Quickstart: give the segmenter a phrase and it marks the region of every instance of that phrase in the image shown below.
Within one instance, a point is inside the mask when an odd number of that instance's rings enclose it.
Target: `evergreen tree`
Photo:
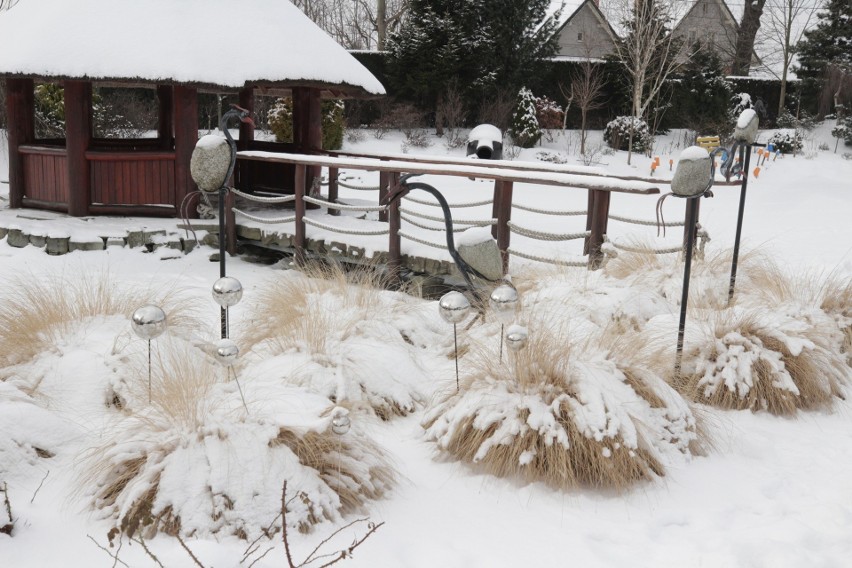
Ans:
[[[798,77],[802,80],[803,94],[813,101],[822,91],[829,89],[832,94],[843,87],[844,81],[848,85],[852,77],[852,3],[848,0],[828,0],[825,10],[818,13],[818,21],[815,28],[806,32],[805,37],[797,46],[798,65],[795,70]],[[832,69],[839,75],[839,84],[828,85],[827,80]],[[828,105],[823,105],[822,111],[832,107],[835,101],[830,101]],[[847,100],[852,93],[846,92]]]
[[[702,48],[696,52],[675,82],[675,96],[677,100],[677,116],[673,116],[674,124],[707,134],[721,134],[729,129],[728,124],[729,120],[728,116],[729,104],[732,94],[731,88],[724,75],[719,57],[715,53]]]
[[[525,87],[519,91],[517,104],[513,114],[510,134],[515,144],[523,148],[531,148],[538,142],[542,135],[542,133],[537,116],[534,94]]]

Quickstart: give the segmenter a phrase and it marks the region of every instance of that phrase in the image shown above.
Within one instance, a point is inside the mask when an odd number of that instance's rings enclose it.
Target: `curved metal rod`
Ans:
[[[236,153],[237,151],[236,144],[227,127],[229,121],[233,118],[237,118],[242,122],[254,125],[249,111],[236,105],[230,105],[233,107],[223,115],[220,121],[219,127],[227,140],[231,151],[231,159],[227,174],[223,183],[223,186],[227,187],[228,182],[231,178],[234,172],[236,160]]]
[[[401,177],[399,188],[388,194],[384,201],[389,203],[401,197],[409,191],[415,189],[423,190],[433,195],[439,203],[443,212],[446,231],[447,248],[450,255],[457,266],[463,278],[470,289],[474,289],[471,275],[488,282],[496,281],[488,278],[471,266],[461,257],[456,249],[454,241],[452,214],[448,203],[443,194],[432,185],[422,182],[408,182],[410,178],[420,174],[408,174]]]

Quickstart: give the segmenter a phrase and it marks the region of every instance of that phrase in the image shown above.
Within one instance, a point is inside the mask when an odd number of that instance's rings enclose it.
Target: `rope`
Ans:
[[[295,201],[295,195],[290,195],[279,197],[263,197],[245,193],[232,187],[231,192],[238,196],[250,201],[253,201],[261,203],[286,203]]]
[[[402,214],[400,214],[401,219],[414,226],[425,230],[445,232],[445,227],[433,227],[428,225],[422,224]],[[466,226],[468,227],[459,228],[453,227],[453,233],[460,233],[472,228],[474,226]]]
[[[519,226],[510,221],[507,224],[511,231],[517,234],[538,240],[553,241],[564,241],[584,238],[590,235],[590,232],[559,234],[542,232],[536,231]]]
[[[450,208],[463,208],[490,205],[494,202],[491,198],[483,201],[456,203],[450,204]],[[420,199],[411,197],[410,194],[403,197],[403,198],[412,202],[423,205],[435,207],[440,207],[440,204],[433,201]]]
[[[559,211],[540,209],[515,203],[513,203],[511,207],[531,212],[548,215],[574,216],[585,215],[589,212],[587,210]]]
[[[646,226],[656,226],[658,225],[656,221],[647,221],[618,216],[609,214],[609,218],[615,220],[627,223]],[[663,223],[663,225],[667,227],[671,227],[684,226],[685,222],[681,221],[679,222],[673,222]]]
[[[292,216],[280,218],[269,218],[252,215],[241,210],[236,208],[232,208],[233,212],[253,221],[266,224],[287,223],[295,221],[295,216]]]
[[[379,185],[373,186],[357,186],[348,184],[342,181],[338,181],[338,186],[346,188],[355,190],[368,191],[373,191],[381,189]]]
[[[497,224],[497,219],[492,219],[488,220],[471,220],[453,219],[453,224],[459,224],[477,226],[489,226]],[[400,212],[408,215],[440,223],[445,223],[444,217],[431,216],[406,209],[400,208]]]
[[[511,255],[535,261],[569,267],[584,268],[588,267],[588,261],[566,261],[558,259],[544,257],[523,253],[511,248],[507,250]]]
[[[650,252],[654,254],[665,254],[678,253],[683,250],[683,246],[659,249],[639,247],[632,247],[628,245],[621,245],[609,240],[608,241],[611,245],[617,249],[627,252],[642,253]]]
[[[315,227],[333,232],[342,234],[366,236],[370,236],[387,235],[390,231],[386,228],[379,230],[348,230],[322,223],[311,218],[306,217],[302,219],[306,225],[310,225]]]
[[[359,206],[339,204],[320,199],[304,196],[303,200],[309,203],[315,204],[327,208],[344,210],[349,211],[361,211],[365,212],[374,211],[382,211],[387,210],[387,206]]]
[[[428,246],[432,247],[437,249],[446,250],[446,244],[437,244],[430,241],[424,240],[404,232],[400,230],[398,233],[399,236],[412,241]]]

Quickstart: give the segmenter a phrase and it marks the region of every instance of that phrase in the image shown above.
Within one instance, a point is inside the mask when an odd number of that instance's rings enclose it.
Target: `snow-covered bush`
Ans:
[[[242,388],[233,380],[222,382],[224,370],[196,348],[171,342],[156,360],[151,402],[147,404],[147,392],[131,386],[145,384],[144,365],[137,366],[140,375],[126,385],[123,398],[129,402],[122,411],[109,417],[102,436],[82,458],[80,484],[98,515],[114,521],[121,533],[149,537],[158,532],[187,536],[231,535],[250,540],[280,529],[281,487],[286,480],[292,498],[287,504],[288,526],[304,532],[323,520],[338,520],[342,514],[360,509],[367,500],[378,498],[392,485],[395,473],[383,459],[383,452],[363,434],[356,419],[347,433],[337,434],[331,430],[332,407],[326,398],[249,373],[242,377]]]
[[[328,150],[336,150],[341,148],[342,144],[345,126],[344,105],[341,100],[324,100],[321,107],[322,121],[322,148]],[[277,142],[293,142],[293,103],[291,98],[279,98],[270,109],[268,115],[268,123],[270,130],[275,134]]]
[[[426,412],[423,422],[427,436],[452,457],[477,466],[494,475],[517,477],[529,481],[540,481],[561,489],[579,486],[622,488],[638,481],[663,475],[667,463],[689,456],[691,444],[696,441],[695,421],[685,401],[666,384],[650,371],[637,352],[638,345],[627,337],[615,338],[611,332],[588,335],[582,332],[573,337],[549,318],[534,317],[524,321],[530,331],[529,343],[523,350],[508,355],[508,362],[500,362],[493,352],[484,350],[462,367],[468,371],[460,391],[452,393]]]
[[[603,137],[605,142],[612,148],[616,150],[628,150],[630,140],[631,130],[633,138],[633,151],[640,152],[650,150],[653,144],[653,139],[648,125],[642,118],[626,116],[619,116],[608,123],[604,131]]]
[[[811,131],[821,123],[816,117],[811,115],[805,111],[801,111],[798,117],[794,116],[789,110],[785,109],[777,119],[777,127],[782,128],[793,129],[807,131]]]
[[[563,125],[564,111],[559,104],[545,96],[534,98],[536,113],[536,117],[541,128],[547,130],[554,130],[561,129]]]
[[[290,270],[261,288],[251,307],[247,327],[241,334],[247,350],[260,360],[257,367],[285,382],[306,387],[340,404],[364,405],[382,419],[411,413],[423,399],[421,387],[426,381],[425,371],[418,366],[412,346],[406,342],[394,321],[414,301],[409,297],[380,290],[379,276],[368,268],[348,275],[337,265],[308,269],[306,276]],[[371,341],[383,344],[382,356],[364,349]]]
[[[531,148],[538,142],[542,135],[541,127],[537,118],[536,100],[532,92],[525,87],[520,90],[515,108],[512,117],[510,129],[510,134],[515,144],[523,148]]]
[[[767,142],[774,145],[775,149],[780,151],[784,154],[790,154],[800,152],[803,147],[803,138],[801,133],[796,130],[786,129],[777,131],[771,136]]]
[[[753,103],[751,97],[748,93],[736,93],[731,98],[731,109],[730,113],[732,120],[736,120],[744,110],[753,108]]]
[[[839,139],[843,139],[845,144],[852,146],[852,115],[838,120],[836,125],[832,130],[832,136]]]

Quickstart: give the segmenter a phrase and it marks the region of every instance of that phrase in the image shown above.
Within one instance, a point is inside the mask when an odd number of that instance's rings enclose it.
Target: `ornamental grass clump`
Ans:
[[[414,300],[401,294],[380,290],[385,276],[369,267],[347,273],[339,264],[323,264],[308,269],[303,273],[288,271],[264,286],[258,293],[241,336],[245,346],[259,366],[289,383],[304,386],[327,397],[334,402],[367,407],[384,420],[413,412],[423,398],[418,383],[426,381],[425,373],[417,362],[415,350],[394,320],[404,314]],[[381,356],[369,348],[377,344],[383,345]]]
[[[361,509],[369,500],[381,497],[394,482],[395,472],[382,456],[383,452],[354,425],[346,434],[331,432],[331,407],[326,399],[297,388],[285,387],[261,376],[240,377],[246,402],[245,408],[235,382],[226,379],[225,371],[198,349],[172,341],[155,367],[151,403],[116,413],[82,459],[79,485],[97,513],[116,522],[116,528],[128,536],[139,534],[147,538],[159,533],[186,536],[234,535],[249,540],[281,530],[280,485],[286,480],[294,497],[287,505],[288,526],[305,533],[318,523]],[[141,375],[134,384],[142,384],[146,379]]]
[[[482,350],[466,364],[468,370],[460,391],[449,395],[428,410],[423,422],[428,437],[452,458],[467,462],[490,474],[543,482],[556,488],[593,487],[624,489],[639,481],[663,476],[668,461],[687,457],[697,436],[695,421],[686,403],[667,384],[648,370],[638,357],[631,362],[616,345],[630,340],[606,330],[589,335],[585,332],[573,337],[563,325],[539,316],[525,319],[531,334],[528,345],[517,353],[508,353],[501,363],[493,352]],[[634,354],[638,344],[630,343]]]
[[[192,303],[173,290],[160,290],[127,286],[117,282],[107,273],[94,274],[50,276],[31,275],[27,278],[19,277],[5,281],[0,306],[0,368],[25,363],[41,352],[53,349],[57,340],[70,332],[73,326],[95,317],[122,316],[129,319],[133,312],[142,305],[153,303],[161,306],[166,310],[170,327],[192,327],[196,321]]]

